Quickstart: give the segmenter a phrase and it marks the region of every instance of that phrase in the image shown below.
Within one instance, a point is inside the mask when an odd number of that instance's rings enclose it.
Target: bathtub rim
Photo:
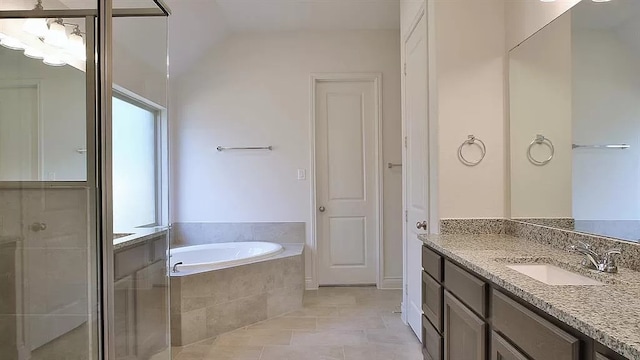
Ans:
[[[259,259],[253,258],[247,260],[240,263],[227,264],[214,267],[204,267],[194,268],[190,271],[184,270],[180,272],[180,265],[178,268],[179,271],[174,274],[169,267],[169,278],[179,278],[206,273],[208,272],[222,270],[236,267],[285,258],[301,255],[304,256],[305,244],[297,243],[276,243],[282,246],[282,250],[278,253],[271,256]],[[183,247],[170,248],[170,251],[181,248]],[[198,244],[201,245],[209,245],[207,244]],[[191,246],[197,246],[196,244]]]

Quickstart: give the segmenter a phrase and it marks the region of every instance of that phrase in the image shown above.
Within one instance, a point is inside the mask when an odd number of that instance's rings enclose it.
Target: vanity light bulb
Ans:
[[[4,46],[6,48],[14,50],[24,50],[26,47],[20,40],[13,38],[9,36],[6,36],[0,40],[0,45]]]
[[[46,65],[59,67],[62,66],[66,65],[66,62],[59,57],[55,55],[48,55],[44,57],[43,61]]]
[[[49,29],[45,37],[44,42],[49,45],[62,48],[66,46],[68,42],[68,38],[66,34],[66,29],[64,25],[58,22],[53,22],[49,25]]]
[[[39,60],[44,59],[45,56],[43,52],[33,47],[29,47],[24,51],[24,55],[30,58]]]
[[[42,18],[31,18],[26,20],[23,26],[23,30],[26,32],[39,38],[44,38],[47,34],[49,30],[47,24],[46,19]]]
[[[69,40],[68,44],[67,49],[72,55],[83,61],[86,61],[86,50],[84,41],[82,36],[75,34],[69,35]]]

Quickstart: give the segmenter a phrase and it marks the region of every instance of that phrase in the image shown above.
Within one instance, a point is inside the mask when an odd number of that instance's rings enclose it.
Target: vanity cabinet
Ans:
[[[166,255],[167,241],[166,233],[159,235],[136,245],[114,251],[114,271],[115,275],[114,296],[115,347],[117,360],[148,359],[169,347],[168,335],[169,313],[168,315],[169,291]]]
[[[486,332],[487,324],[470,309],[464,304],[458,300],[450,292],[444,291],[444,358],[447,360],[456,360],[460,359],[473,360],[485,360]]]
[[[507,294],[504,290],[434,250],[425,246],[422,253],[423,257],[422,288],[423,300],[422,335],[424,360],[616,360],[625,360],[623,357],[576,330],[545,314],[523,301]]]
[[[490,360],[528,360],[528,358],[498,334],[496,332],[492,332],[491,337],[491,353]]]

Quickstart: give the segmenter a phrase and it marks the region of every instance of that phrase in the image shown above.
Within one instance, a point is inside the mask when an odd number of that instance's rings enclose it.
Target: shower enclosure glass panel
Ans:
[[[114,96],[112,100],[113,208],[114,231],[130,235],[115,240],[117,245],[114,251],[115,279],[114,294],[116,359],[151,359],[158,360],[171,358],[169,318],[169,281],[167,267],[169,244],[168,218],[167,131],[167,18],[162,16],[150,17],[118,17],[113,19],[113,88]]]
[[[27,24],[28,20],[48,26],[46,18],[17,19],[0,19],[0,133],[0,335],[0,358],[9,359],[98,359],[100,352],[99,330],[102,324],[98,315],[99,303],[97,212],[95,202],[97,185],[95,180],[88,180],[88,169],[95,171],[95,162],[88,158],[87,143],[96,143],[93,137],[89,142],[87,128],[94,124],[95,69],[85,67],[86,56],[93,53],[95,16],[69,17],[59,12],[57,24],[67,37],[76,29],[76,47],[33,34]],[[88,53],[85,44],[92,49]]]

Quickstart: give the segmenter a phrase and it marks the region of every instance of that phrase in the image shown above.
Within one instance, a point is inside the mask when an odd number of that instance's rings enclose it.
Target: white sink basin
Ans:
[[[548,264],[515,264],[506,266],[521,273],[539,281],[549,285],[604,285],[603,283],[582,275],[568,271],[556,266]]]

